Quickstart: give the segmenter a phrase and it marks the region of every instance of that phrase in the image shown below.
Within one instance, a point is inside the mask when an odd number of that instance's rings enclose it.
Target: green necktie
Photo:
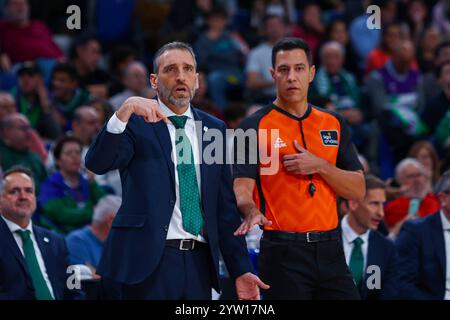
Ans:
[[[357,286],[358,288],[363,278],[364,260],[362,250],[362,244],[365,242],[359,237],[358,237],[353,241],[354,245],[354,246],[352,251],[350,260],[349,267],[351,271],[355,282]]]
[[[184,129],[187,120],[187,116],[170,116],[169,119],[174,125],[177,130],[175,137],[177,161],[177,168],[179,183],[180,206],[184,230],[196,236],[200,233],[203,225],[203,219],[201,211],[200,198],[192,148],[192,147]]]
[[[17,230],[16,233],[19,234],[22,240],[23,251],[25,256],[26,263],[28,267],[28,270],[31,276],[33,285],[34,285],[36,298],[38,300],[54,300],[46,283],[43,275],[39,266],[34,248],[32,239],[31,239],[29,230],[21,231],[23,230]]]

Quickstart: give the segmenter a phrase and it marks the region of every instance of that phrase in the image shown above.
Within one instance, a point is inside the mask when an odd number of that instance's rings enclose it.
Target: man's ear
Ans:
[[[348,200],[348,207],[350,211],[355,211],[359,206],[358,202],[353,200]]]
[[[314,79],[316,70],[315,65],[313,65],[310,67],[309,78],[309,79],[310,84],[313,80]]]
[[[200,74],[196,73],[196,79],[195,86],[195,90],[198,90],[199,86],[199,75]]]
[[[274,76],[275,74],[275,72],[274,68],[271,68],[270,71],[272,78],[273,79],[275,80]]]
[[[157,88],[157,75],[153,73],[151,73],[150,76],[150,82],[152,89],[156,90]]]

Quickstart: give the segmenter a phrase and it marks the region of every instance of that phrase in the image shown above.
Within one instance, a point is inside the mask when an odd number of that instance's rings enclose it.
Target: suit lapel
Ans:
[[[28,277],[29,277],[28,269],[23,255],[20,250],[10,230],[3,219],[1,217],[0,219],[0,234],[2,234],[7,246],[8,246],[13,255],[18,261],[24,270]]]
[[[55,296],[55,299],[62,299],[62,297],[59,297],[55,289],[54,284],[57,282],[53,275],[57,274],[54,264],[52,263],[55,258],[52,253],[51,238],[46,236],[42,231],[37,228],[33,227],[33,231],[40,251],[45,265],[46,271],[53,289],[53,292]]]
[[[436,255],[440,265],[442,271],[445,278],[446,263],[445,260],[445,253],[444,238],[441,218],[439,212],[430,218],[431,232],[432,239],[434,246]]]
[[[172,145],[169,132],[167,126],[162,120],[158,122],[154,123],[152,127],[153,127],[155,131],[162,149],[165,158],[168,165],[172,183],[173,188],[175,188],[175,184],[174,171],[175,170],[174,163],[171,156],[172,150]]]

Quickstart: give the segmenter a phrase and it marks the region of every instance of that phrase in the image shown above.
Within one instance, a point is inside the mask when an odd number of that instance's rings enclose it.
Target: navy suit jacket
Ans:
[[[28,300],[35,299],[35,290],[24,258],[12,234],[4,220],[0,216],[0,300]],[[43,258],[56,300],[69,299],[76,298],[81,292],[73,292],[67,289],[66,282],[67,276],[66,272],[68,264],[68,254],[65,242],[63,238],[55,233],[35,225],[33,225],[34,234]],[[49,241],[44,241],[45,237]]]
[[[376,231],[370,231],[369,235],[369,239],[367,259],[367,267],[372,265],[380,267],[381,277],[381,289],[368,289],[366,284],[368,279],[373,273],[366,273],[364,282],[360,289],[361,298],[367,300],[390,300],[398,298],[398,256],[394,243],[384,237],[383,235]]]
[[[167,125],[162,121],[151,123],[145,122],[142,117],[132,115],[124,132],[120,134],[109,133],[105,126],[96,138],[89,150],[85,158],[86,167],[97,174],[103,174],[111,170],[119,169],[121,177],[123,192],[122,204],[113,222],[98,269],[99,274],[114,281],[127,284],[137,284],[146,279],[156,268],[162,256],[169,225],[176,199],[174,174],[175,168],[171,156],[172,146]],[[204,227],[212,258],[210,270],[213,287],[219,290],[219,247],[222,253],[230,275],[234,278],[252,270],[245,242],[244,237],[234,237],[233,232],[240,226],[240,217],[232,188],[231,169],[229,165],[221,164],[207,164],[203,161],[200,166],[201,176],[201,196],[204,219]],[[204,129],[219,129],[223,139],[220,150],[216,150],[216,156],[224,160],[226,154],[225,123],[204,112],[192,108],[195,121],[203,121],[199,131],[204,136]],[[209,145],[212,149],[211,142],[199,141],[202,151]]]
[[[445,297],[446,266],[446,261],[444,237],[441,218],[439,212],[426,217],[411,221],[406,221],[403,225],[396,242],[399,254],[400,290],[400,295],[402,299],[441,300]]]

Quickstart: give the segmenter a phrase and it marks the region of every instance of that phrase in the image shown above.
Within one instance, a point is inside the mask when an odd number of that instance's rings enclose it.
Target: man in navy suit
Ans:
[[[347,205],[347,213],[343,218],[341,222],[342,240],[346,261],[349,267],[362,299],[369,300],[378,300],[393,299],[397,298],[398,290],[398,282],[397,269],[398,257],[394,244],[377,231],[378,225],[383,219],[384,215],[383,206],[386,199],[384,182],[372,175],[366,175],[366,193],[365,197],[362,201],[348,200]]]
[[[30,171],[24,168],[16,167],[5,172],[2,179],[0,189],[0,300],[10,299],[15,300],[26,300],[30,299],[45,300],[53,300],[70,299],[76,297],[79,293],[68,289],[66,285],[68,255],[64,239],[52,232],[34,225],[31,220],[32,215],[36,208],[35,186]]]
[[[433,300],[450,300],[450,171],[446,171],[437,185],[436,190],[441,206],[441,210],[433,214],[423,218],[405,222],[396,241],[399,253],[400,293],[400,297],[404,299]]]
[[[173,42],[165,45],[155,53],[153,71],[149,80],[159,96],[153,100],[135,97],[127,99],[111,118],[93,143],[86,157],[86,166],[96,174],[102,174],[115,169],[120,170],[123,193],[123,202],[114,221],[97,271],[102,277],[104,287],[110,298],[133,299],[211,299],[211,288],[219,289],[219,248],[222,253],[231,277],[235,280],[238,297],[242,299],[259,299],[259,287],[268,288],[258,277],[251,273],[252,269],[243,237],[234,237],[233,232],[241,222],[232,188],[230,167],[225,164],[225,123],[191,106],[190,102],[198,86],[195,57],[191,47],[181,42]],[[221,136],[223,144],[214,154],[216,161],[212,163],[202,156],[212,149],[212,144],[201,136],[217,131]]]

